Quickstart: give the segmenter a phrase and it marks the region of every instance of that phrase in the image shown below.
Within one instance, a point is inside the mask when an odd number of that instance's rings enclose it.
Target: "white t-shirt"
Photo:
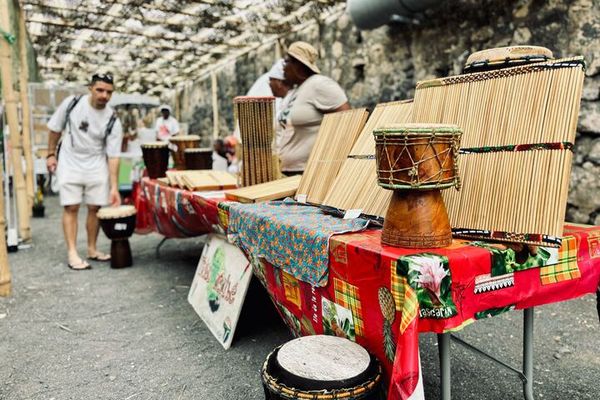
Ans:
[[[285,128],[278,137],[278,146],[282,171],[303,171],[313,146],[316,140],[320,125],[325,113],[337,109],[348,101],[347,97],[340,85],[332,79],[316,73],[310,77],[296,89],[290,92],[284,101],[285,105],[277,117]]]
[[[167,141],[172,136],[178,134],[180,129],[178,122],[175,118],[170,115],[168,119],[164,119],[162,116],[156,119],[156,124],[157,138],[163,141]]]
[[[123,135],[122,126],[118,118],[116,120],[109,135],[105,138],[107,125],[114,111],[108,104],[103,110],[96,109],[91,106],[89,100],[89,95],[84,95],[69,114],[69,123],[65,128],[66,111],[74,96],[67,97],[61,104],[52,116],[47,124],[48,129],[55,132],[62,132],[65,127],[62,138],[62,143],[58,160],[57,174],[61,182],[80,181],[83,176],[88,180],[99,178],[108,180],[108,170],[107,157],[116,159],[120,155]]]

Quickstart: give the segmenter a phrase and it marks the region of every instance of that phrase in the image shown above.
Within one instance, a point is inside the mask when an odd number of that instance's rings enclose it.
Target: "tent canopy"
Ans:
[[[173,88],[179,83],[193,80],[205,74],[207,70],[223,60],[229,59],[294,30],[302,24],[322,18],[345,7],[343,0],[158,0],[21,0],[21,5],[26,14],[28,31],[37,54],[37,60],[43,80],[60,82],[65,81],[85,82],[92,73],[100,71],[111,72],[116,75],[116,90],[123,92],[138,92],[160,95],[163,90]]]

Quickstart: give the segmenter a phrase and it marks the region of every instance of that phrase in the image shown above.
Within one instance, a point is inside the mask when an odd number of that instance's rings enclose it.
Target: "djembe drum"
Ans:
[[[462,131],[456,125],[431,124],[401,124],[375,129],[373,133],[375,138],[378,184],[384,188],[394,190],[385,218],[381,241],[388,245],[410,248],[429,248],[444,247],[451,244],[452,235],[447,213],[440,189],[455,186],[459,188],[457,159]]]
[[[316,335],[297,338],[275,349],[267,358],[261,370],[261,375],[266,400],[315,399],[331,400],[340,399],[383,400],[382,387],[382,371],[379,362],[361,346],[347,339],[333,336]]]
[[[185,158],[185,150],[189,148],[198,148],[201,140],[200,136],[196,135],[184,135],[182,136],[174,136],[169,138],[171,153],[173,157],[175,169],[182,170],[186,169]]]
[[[462,73],[471,73],[489,71],[539,62],[547,61],[553,58],[553,54],[548,48],[537,46],[521,45],[523,46],[513,46],[487,49],[473,53],[469,56]]]
[[[102,229],[105,234],[111,241],[111,268],[122,268],[132,266],[132,258],[130,246],[128,239],[133,234],[136,223],[136,210],[134,206],[126,205],[116,207],[104,207],[99,210],[97,214]]]
[[[185,164],[187,170],[201,170],[212,169],[212,160],[213,150],[210,148],[188,148],[184,150]]]
[[[168,169],[169,155],[168,143],[164,142],[149,142],[141,145],[144,161],[148,174],[151,179],[155,179],[165,177],[167,169]]]

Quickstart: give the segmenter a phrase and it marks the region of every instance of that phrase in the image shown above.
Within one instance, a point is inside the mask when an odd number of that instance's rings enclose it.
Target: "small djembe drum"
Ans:
[[[412,248],[431,248],[444,247],[451,244],[452,236],[447,211],[440,190],[454,186],[459,188],[459,181],[457,159],[462,131],[456,125],[430,124],[401,124],[375,129],[373,133],[375,138],[378,181],[379,185],[394,192],[386,214],[381,239],[382,243],[393,246]]]
[[[265,393],[265,399],[270,400],[311,399],[347,399],[378,400],[383,399],[382,382],[382,371],[379,362],[361,346],[347,339],[333,336],[316,335],[297,338],[275,349],[267,358],[261,370],[261,376]]]
[[[184,135],[182,136],[174,136],[169,138],[171,153],[172,154],[175,168],[179,170],[186,170],[185,157],[185,150],[189,148],[199,148],[201,138],[197,135]]]
[[[544,47],[523,45],[524,46],[513,46],[487,49],[473,53],[469,56],[462,73],[474,73],[501,69],[505,68],[546,61],[553,58],[553,53],[548,49]]]
[[[149,142],[141,145],[144,161],[148,174],[151,179],[155,179],[165,177],[167,169],[168,169],[169,155],[168,143],[164,142]]]
[[[132,258],[129,240],[134,231],[136,223],[136,210],[134,206],[126,205],[116,207],[104,207],[99,210],[97,214],[102,229],[105,234],[111,241],[111,268],[122,268],[132,266]]]
[[[184,152],[186,170],[201,170],[212,169],[212,160],[213,150],[210,148],[187,148]]]

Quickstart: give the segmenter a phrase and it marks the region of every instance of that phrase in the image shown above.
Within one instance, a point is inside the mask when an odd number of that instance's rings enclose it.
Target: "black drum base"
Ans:
[[[122,268],[129,267],[133,265],[131,252],[130,245],[128,239],[117,239],[111,241],[111,268]]]

